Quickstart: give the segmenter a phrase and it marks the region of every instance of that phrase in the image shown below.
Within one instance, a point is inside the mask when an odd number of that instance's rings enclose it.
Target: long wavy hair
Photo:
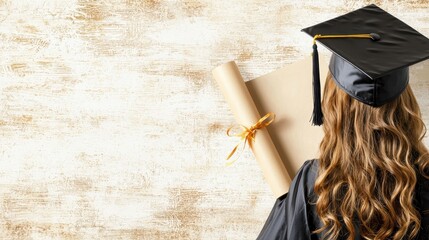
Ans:
[[[326,81],[322,103],[322,108],[324,115],[323,129],[325,134],[320,146],[319,170],[314,189],[318,197],[316,203],[317,212],[323,225],[314,232],[321,233],[328,239],[336,239],[340,236],[352,240],[357,233],[365,239],[388,239],[415,238],[421,226],[419,213],[413,205],[414,192],[419,174],[429,179],[429,153],[422,140],[426,132],[426,127],[422,119],[418,104],[409,84],[401,95],[394,100],[380,107],[371,107],[354,99],[337,87],[329,72]]]

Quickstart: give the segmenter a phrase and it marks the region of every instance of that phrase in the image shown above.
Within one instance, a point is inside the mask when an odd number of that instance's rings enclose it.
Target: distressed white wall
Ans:
[[[275,201],[252,154],[248,151],[231,167],[225,167],[224,159],[238,139],[227,138],[224,131],[235,121],[210,73],[214,67],[229,60],[236,60],[245,78],[250,79],[272,71],[310,54],[311,40],[300,29],[372,3],[379,5],[429,37],[429,1],[232,1],[188,0],[184,1],[132,0],[114,1],[2,0],[0,7],[0,239],[255,239]],[[419,83],[415,91],[424,111],[425,122],[429,124],[429,80]]]

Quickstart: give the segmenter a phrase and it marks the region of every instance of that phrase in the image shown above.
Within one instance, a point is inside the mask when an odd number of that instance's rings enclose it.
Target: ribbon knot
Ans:
[[[256,123],[248,128],[248,127],[242,125],[238,125],[244,130],[240,133],[236,134],[230,134],[230,131],[237,126],[233,126],[227,129],[227,135],[231,137],[239,137],[240,139],[239,143],[236,145],[228,156],[226,165],[230,165],[235,162],[239,158],[245,147],[246,143],[248,143],[250,148],[254,147],[253,146],[253,143],[255,140],[256,131],[269,125],[273,122],[275,118],[275,114],[271,112],[269,112],[264,116],[259,119]],[[239,155],[233,160],[229,160],[234,154],[237,150],[242,141],[243,142],[243,146],[241,151]],[[271,117],[272,117],[269,121],[267,120]]]

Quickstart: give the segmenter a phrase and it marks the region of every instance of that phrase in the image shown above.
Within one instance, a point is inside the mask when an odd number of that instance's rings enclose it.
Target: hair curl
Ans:
[[[336,239],[340,236],[352,240],[358,232],[365,239],[392,239],[413,238],[417,235],[421,225],[419,213],[413,205],[414,192],[419,173],[429,179],[429,153],[422,140],[426,133],[426,127],[422,119],[418,104],[409,84],[401,95],[394,100],[379,107],[372,107],[355,100],[342,90],[338,88],[334,82],[332,75],[328,73],[325,86],[322,107],[324,114],[324,137],[320,144],[319,170],[314,189],[317,195],[316,208],[323,226],[315,231],[330,239]]]

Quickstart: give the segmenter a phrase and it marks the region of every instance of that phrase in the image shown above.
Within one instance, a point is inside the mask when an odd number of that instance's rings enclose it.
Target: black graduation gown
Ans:
[[[322,234],[314,234],[313,231],[321,227],[321,222],[317,215],[315,207],[315,201],[314,184],[317,176],[318,164],[318,160],[307,160],[299,170],[292,182],[289,192],[277,198],[273,207],[257,239],[258,240],[285,240],[320,239]],[[429,181],[421,177],[418,182],[416,189],[415,207],[420,211],[422,217],[421,222],[422,227],[417,238],[418,240],[422,239],[429,240]],[[363,239],[357,234],[355,240]],[[356,223],[356,230],[360,226]],[[346,239],[345,237],[339,239]]]

